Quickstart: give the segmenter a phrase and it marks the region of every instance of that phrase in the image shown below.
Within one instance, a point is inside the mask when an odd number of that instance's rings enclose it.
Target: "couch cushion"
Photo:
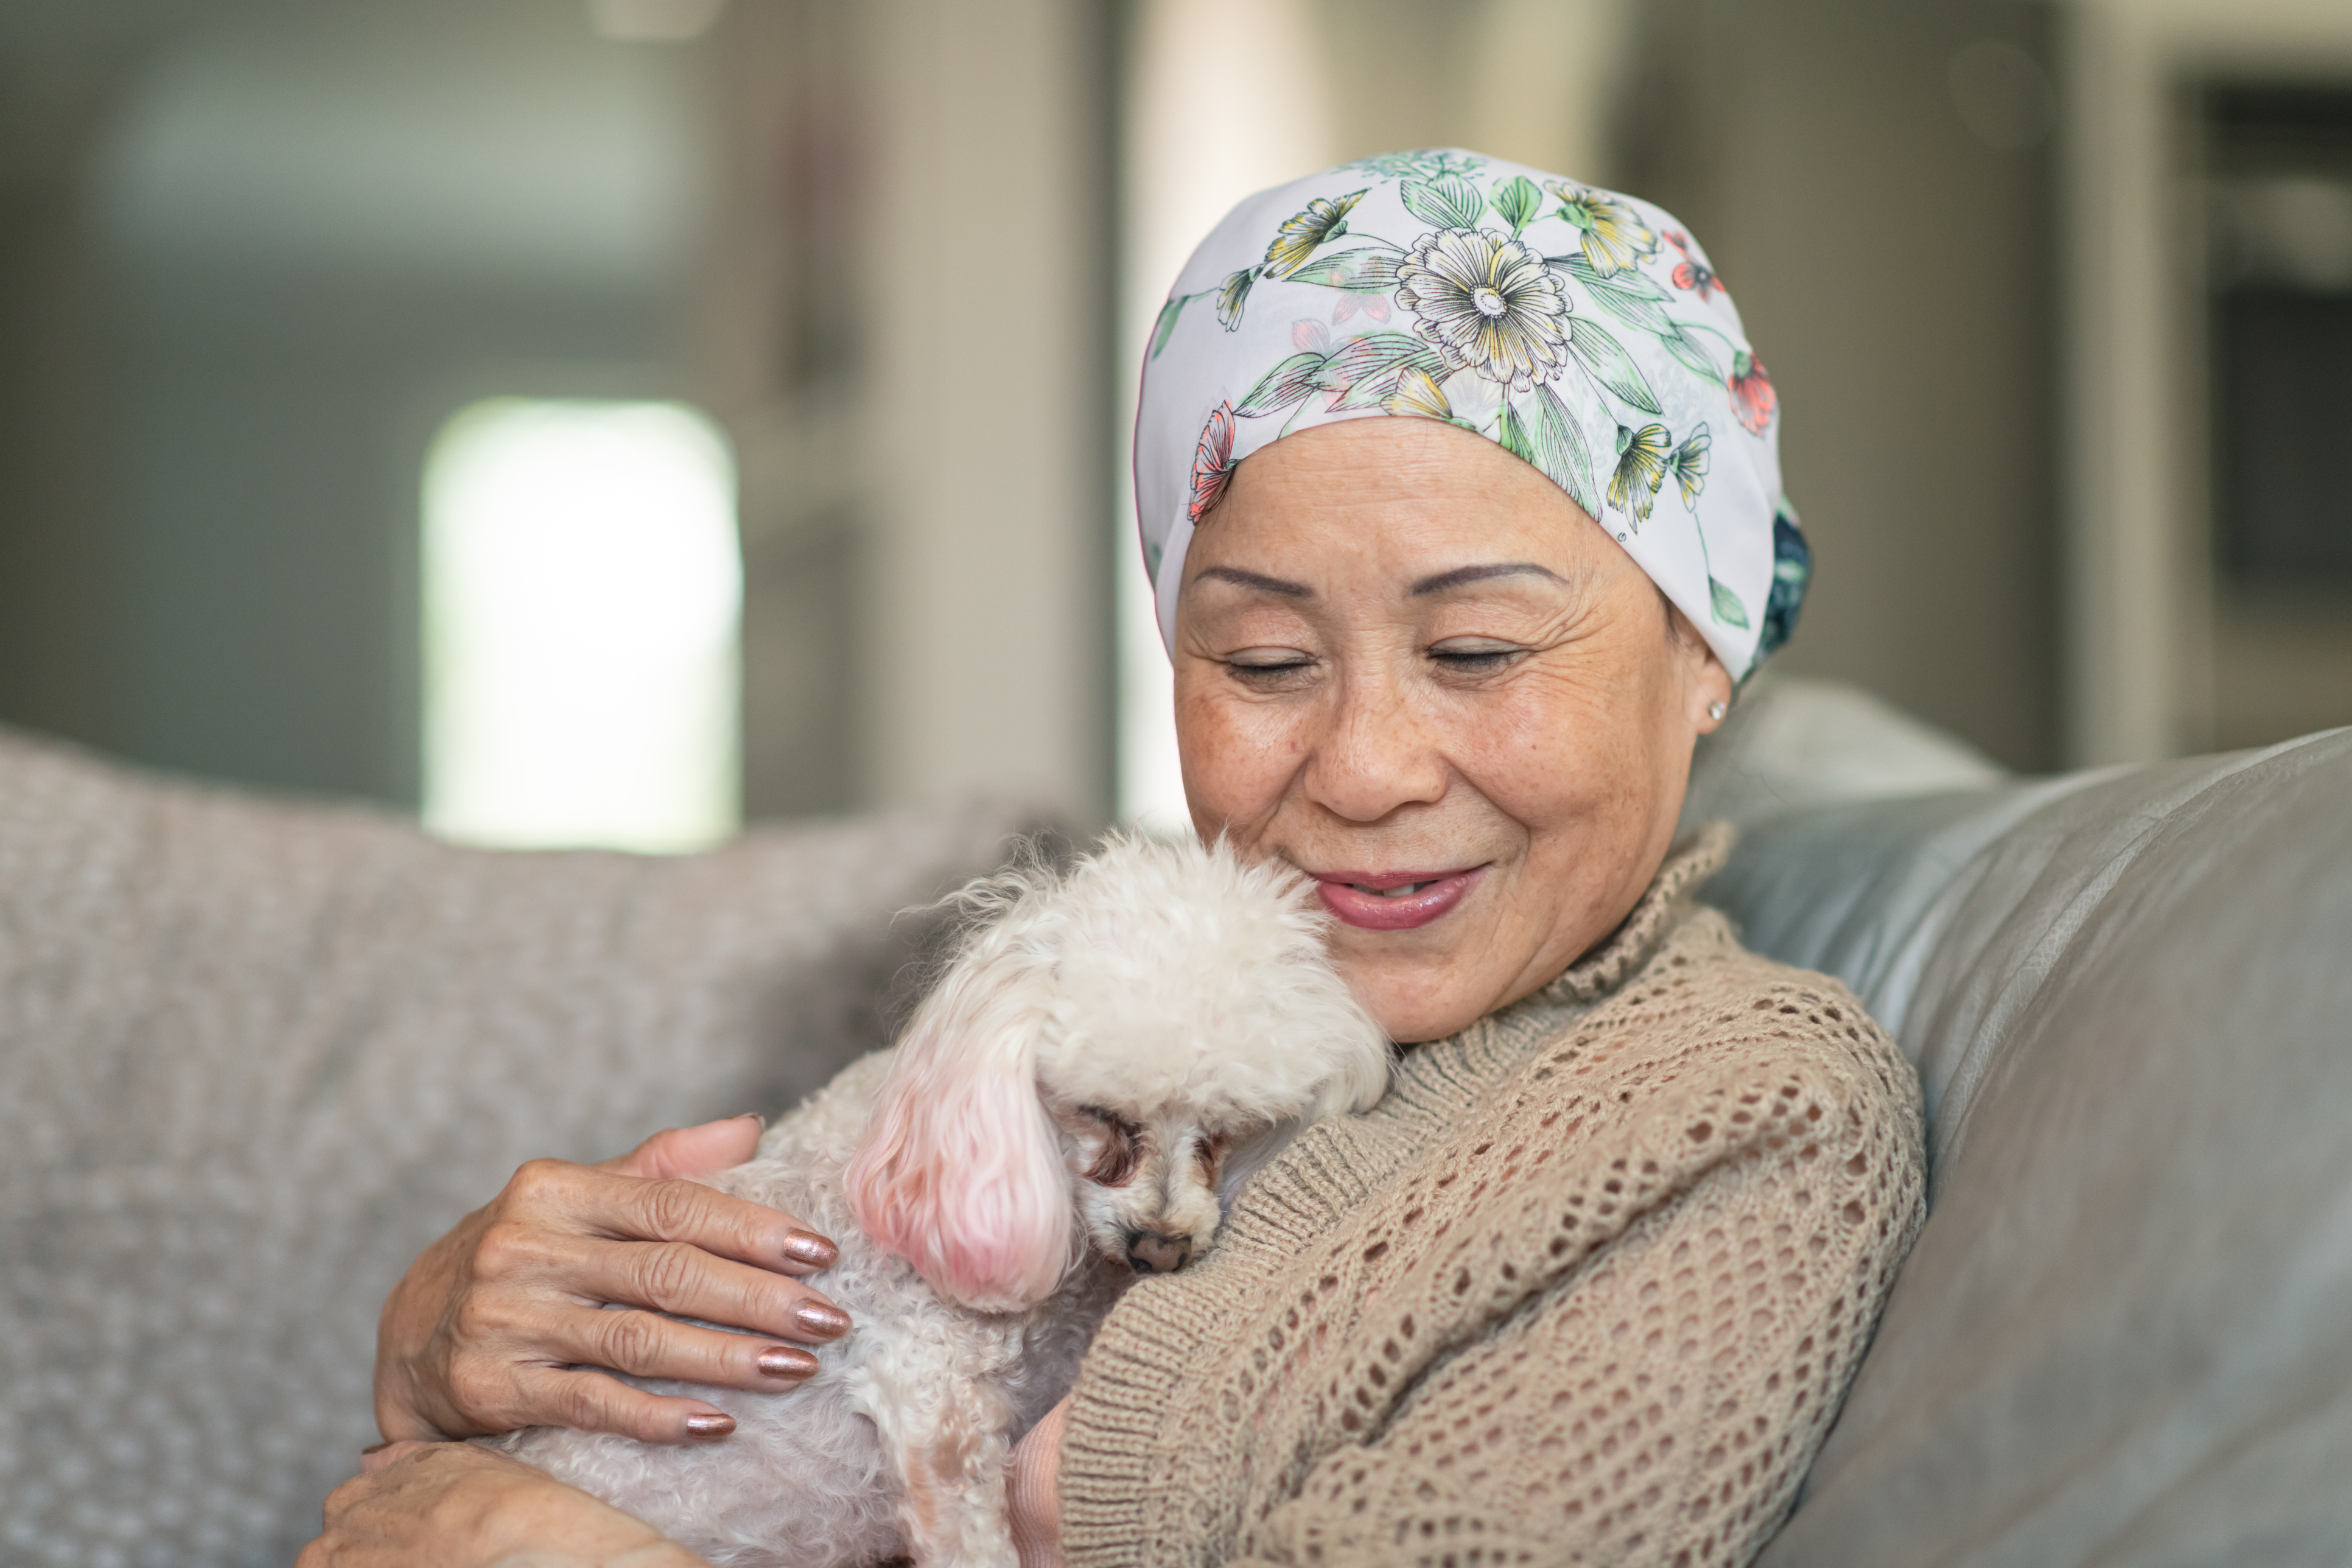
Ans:
[[[1836,801],[1914,795],[1981,788],[2003,782],[2004,771],[1969,745],[1849,683],[1789,676],[1767,667],[1744,687],[1727,721],[1698,742],[1682,818],[1685,832],[1717,818],[1745,825],[1801,806]]]
[[[890,918],[999,858],[1015,814],[982,807],[757,832],[698,858],[498,853],[442,847],[384,814],[268,802],[150,780],[63,750],[0,735],[0,1561],[12,1564],[280,1564],[317,1529],[319,1503],[373,1436],[369,1397],[375,1312],[415,1252],[536,1154],[602,1158],[663,1126],[788,1103],[882,1035],[875,1000],[909,956],[919,924]]]
[[[2179,1564],[2342,1562],[2352,1542],[2352,731],[2254,752],[1929,798],[1813,806],[1758,824],[1711,889],[1761,952],[1844,977],[1919,1063],[1931,1106],[1931,1213],[1797,1515],[1764,1555],[1764,1564]]]

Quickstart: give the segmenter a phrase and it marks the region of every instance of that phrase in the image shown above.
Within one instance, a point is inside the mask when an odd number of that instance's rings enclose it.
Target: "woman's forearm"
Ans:
[[[296,1568],[705,1568],[702,1560],[639,1521],[507,1455],[474,1444],[403,1442],[371,1457],[367,1472],[337,1489],[325,1504],[323,1533],[304,1551]]]
[[[572,1552],[531,1549],[503,1555],[482,1568],[709,1568],[707,1562],[674,1542],[663,1541],[629,1550],[617,1555],[582,1555]]]
[[[1016,1446],[1007,1492],[1009,1524],[1022,1568],[1063,1568],[1060,1547],[1058,1473],[1061,1442],[1069,1405],[1066,1397],[1045,1415]]]

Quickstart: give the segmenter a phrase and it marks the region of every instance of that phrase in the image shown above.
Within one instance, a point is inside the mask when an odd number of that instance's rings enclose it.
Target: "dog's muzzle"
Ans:
[[[1127,1257],[1137,1273],[1161,1273],[1174,1271],[1185,1266],[1192,1257],[1192,1244],[1190,1237],[1138,1228],[1129,1232],[1127,1237]]]

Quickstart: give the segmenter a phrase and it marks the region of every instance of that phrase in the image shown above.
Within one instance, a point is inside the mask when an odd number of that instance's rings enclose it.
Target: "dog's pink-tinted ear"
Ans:
[[[846,1173],[847,1201],[858,1223],[879,1245],[907,1258],[940,1296],[982,1311],[1013,1311],[1040,1300],[1058,1288],[1073,1259],[1071,1199],[1055,1132],[1034,1088],[1036,1035],[1047,1017],[1042,987],[1018,958],[1001,954],[996,962],[960,963],[926,1000],[902,1037],[892,1068]]]

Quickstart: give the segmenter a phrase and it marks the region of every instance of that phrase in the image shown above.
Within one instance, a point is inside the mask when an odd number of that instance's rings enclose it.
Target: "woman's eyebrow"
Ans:
[[[1547,568],[1536,563],[1523,562],[1465,566],[1418,580],[1409,588],[1409,595],[1417,596],[1442,592],[1486,579],[1517,574],[1537,574],[1567,587],[1567,581]]]
[[[1290,598],[1313,599],[1316,594],[1307,585],[1234,567],[1219,565],[1202,569],[1194,581],[1212,579],[1231,583],[1240,586]]]

